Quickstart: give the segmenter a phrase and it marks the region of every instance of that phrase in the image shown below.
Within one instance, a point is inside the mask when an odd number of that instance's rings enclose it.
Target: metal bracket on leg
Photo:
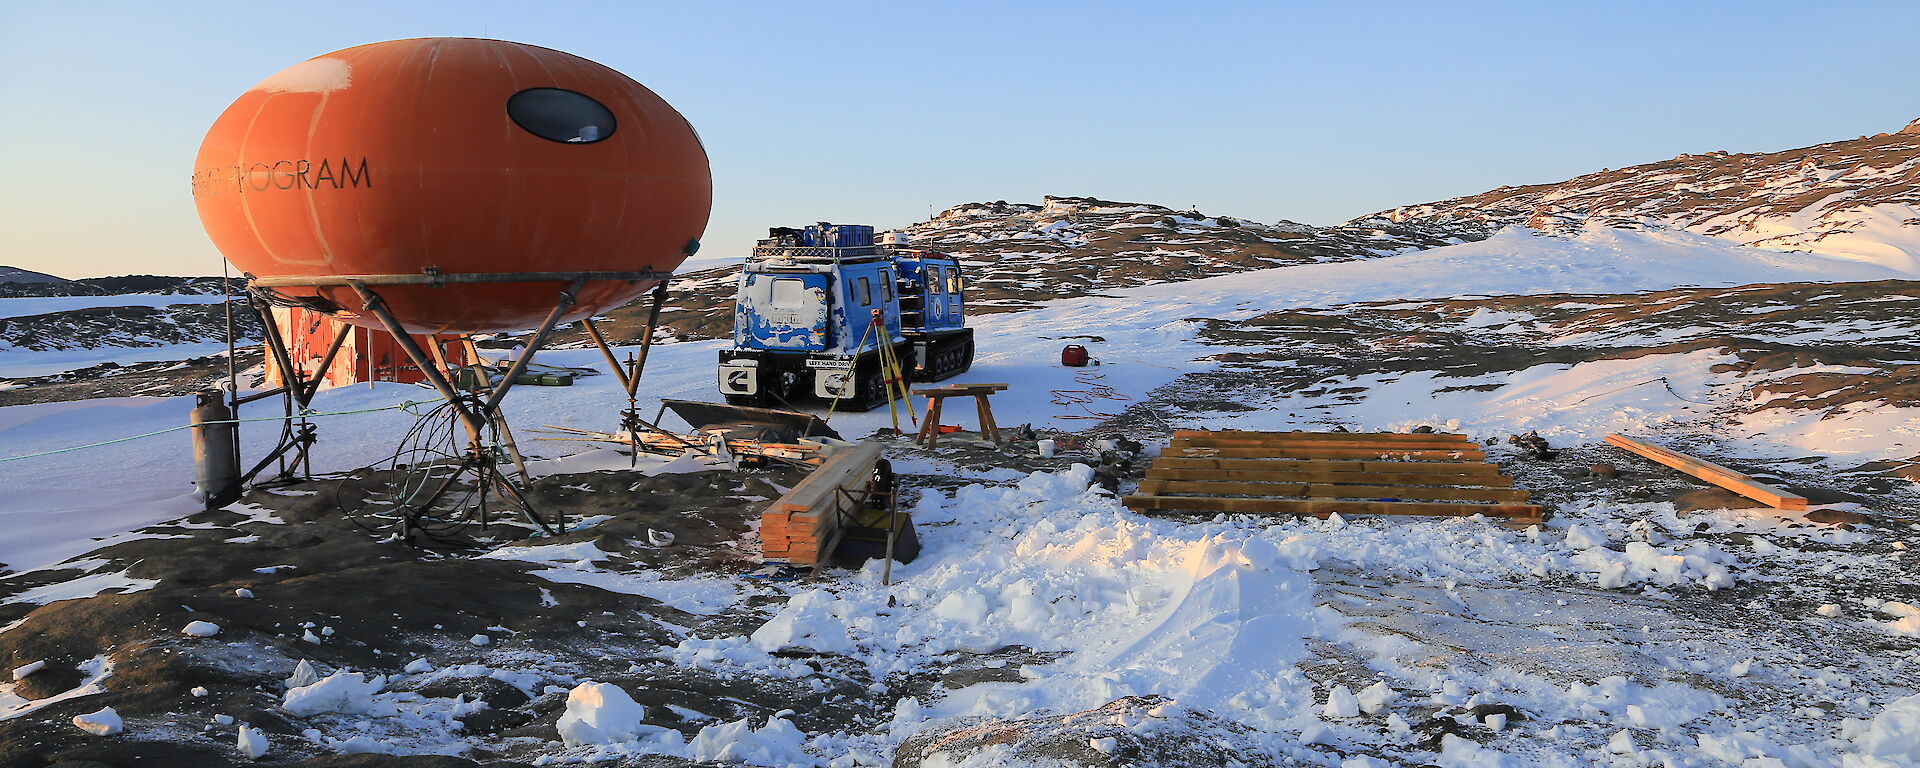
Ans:
[[[627,407],[622,413],[621,428],[629,437],[630,466],[637,466],[639,447],[638,433],[643,427],[649,431],[676,439],[680,437],[659,426],[660,414],[651,422],[640,417],[637,410],[637,387],[645,368],[669,284],[663,279],[649,291],[650,303],[648,318],[644,328],[639,352],[623,366],[605,337],[591,317],[583,319],[583,325],[591,339],[603,355],[627,396]]]

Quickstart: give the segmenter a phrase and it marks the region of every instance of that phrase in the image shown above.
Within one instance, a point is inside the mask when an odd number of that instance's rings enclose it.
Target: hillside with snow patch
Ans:
[[[1461,239],[1429,232],[1420,227],[1384,224],[1319,227],[1285,221],[1270,224],[1148,204],[1049,195],[1041,204],[997,202],[963,204],[901,229],[915,246],[951,253],[960,259],[968,285],[968,313],[975,316],[1029,309],[1056,299],[1102,293],[1135,286],[1184,281],[1288,265],[1375,258],[1457,242]],[[678,278],[663,324],[674,339],[723,338],[732,333],[732,290],[739,278],[739,265],[694,271]],[[631,340],[644,326],[644,312],[636,306],[610,313],[609,332]]]
[[[1906,272],[1920,271],[1920,119],[1900,131],[1775,152],[1683,154],[1668,160],[1596,172],[1562,182],[1501,188],[1477,195],[1393,208],[1349,223],[1417,227],[1472,238],[1515,223],[1550,232],[1576,230],[1594,223],[1610,226],[1651,225],[1683,229],[1753,246],[1827,254],[1877,264]]]

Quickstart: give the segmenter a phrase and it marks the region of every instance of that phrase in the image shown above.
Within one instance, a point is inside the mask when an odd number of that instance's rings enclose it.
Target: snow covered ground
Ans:
[[[868,684],[1022,646],[1050,657],[1017,661],[1008,678],[900,699],[886,727],[800,731],[786,719],[710,723],[694,738],[643,726],[617,692],[504,655],[470,672],[571,689],[563,742],[541,747],[544,762],[571,762],[645,753],[788,764],[888,765],[902,742],[979,718],[1034,718],[1093,709],[1125,696],[1164,695],[1174,701],[1081,742],[1100,753],[1164,735],[1183,712],[1208,712],[1236,729],[1197,736],[1231,741],[1249,764],[1501,766],[1690,766],[1887,768],[1920,763],[1920,707],[1912,600],[1838,599],[1802,590],[1809,573],[1838,582],[1898,571],[1904,551],[1887,533],[1836,530],[1731,509],[1683,515],[1670,503],[1572,503],[1546,528],[1515,532],[1482,520],[1186,522],[1140,518],[1088,484],[1086,468],[922,489],[916,512],[928,549],[887,588],[873,569],[820,584],[759,585],[726,575],[678,580],[604,566],[593,543],[515,545],[494,557],[541,564],[537,578],[655,597],[698,617],[757,609],[772,617],[754,632],[687,634],[660,654],[685,668],[807,681],[823,673],[793,652],[849,657],[871,673]],[[1281,309],[1472,296],[1644,292],[1678,287],[1913,278],[1877,264],[1746,248],[1690,233],[1593,229],[1559,240],[1515,228],[1486,241],[1367,261],[1306,265],[1119,291],[978,320],[981,357],[963,380],[1011,383],[993,402],[1000,424],[1082,429],[1188,374],[1214,369],[1232,347],[1199,342],[1206,321],[1244,319]],[[75,559],[116,535],[193,511],[185,431],[33,458],[8,459],[183,425],[188,398],[118,398],[0,408],[0,563],[17,572]],[[1357,402],[1304,393],[1285,394],[1261,410],[1182,415],[1182,424],[1266,428],[1318,423],[1300,415],[1318,408],[1363,428],[1432,423],[1483,437],[1536,429],[1563,442],[1591,442],[1607,432],[1701,421],[1731,382],[1711,370],[1721,353],[1698,350],[1618,361],[1542,365],[1503,377],[1386,376],[1347,383],[1366,392]],[[287,709],[325,702],[336,715],[309,740],[343,749],[459,751],[475,744],[454,730],[458,703],[381,690],[384,681],[340,676],[289,684]],[[383,458],[414,417],[388,405],[433,399],[420,387],[384,384],[321,392],[316,471],[362,468]],[[593,376],[567,388],[518,388],[504,406],[525,447],[540,424],[609,429],[623,400],[610,376]],[[1839,454],[1860,459],[1920,445],[1866,436],[1920,432],[1913,409],[1885,408],[1850,424],[1804,425],[1778,455]],[[651,396],[713,400],[715,341],[656,347],[642,388]],[[1093,336],[1100,367],[1070,370],[1054,364],[1060,345]],[[886,410],[832,417],[842,433],[861,437],[890,423]],[[243,428],[248,456],[265,450],[274,427],[266,421]],[[546,363],[595,366],[597,351],[542,352]],[[99,574],[60,597],[139,585]],[[964,472],[915,456],[901,470],[945,477]],[[1011,755],[990,749],[945,764],[1003,765]],[[241,415],[269,419],[279,406],[263,401]],[[535,453],[572,454],[579,444],[545,443]],[[591,456],[543,470],[584,469]]]
[[[1279,309],[1410,299],[1557,293],[1624,293],[1688,286],[1730,286],[1773,281],[1860,281],[1900,276],[1884,268],[1841,259],[1731,246],[1720,240],[1687,233],[1593,228],[1572,239],[1542,237],[1517,226],[1489,240],[1367,261],[1305,265],[1117,291],[1112,295],[1061,300],[1038,310],[975,319],[980,351],[973,369],[960,380],[1008,382],[1012,387],[993,401],[998,422],[1075,429],[1095,423],[1080,416],[1114,413],[1186,373],[1208,369],[1220,348],[1193,343],[1199,320],[1246,317]],[[34,489],[0,499],[0,522],[40,533],[31,544],[0,545],[0,562],[14,569],[41,567],[90,548],[95,537],[176,516],[190,507],[191,455],[185,430],[65,455],[0,462],[0,486]],[[1444,409],[1433,402],[1434,382],[1418,380],[1358,382],[1373,389],[1368,406],[1345,411],[1358,426],[1388,428],[1441,414],[1473,414],[1458,426],[1481,434],[1545,429],[1557,437],[1596,441],[1611,429],[1687,418],[1698,406],[1662,391],[1609,392],[1634,375],[1674,373],[1686,391],[1702,395],[1714,384],[1704,357],[1639,361],[1628,372],[1545,367],[1494,391],[1448,395]],[[109,399],[0,408],[0,459],[183,426],[191,398]],[[523,430],[549,425],[608,430],[624,400],[611,376],[596,376],[568,388],[518,387],[505,403],[508,419]],[[385,457],[412,417],[398,410],[322,418],[314,468],[331,472],[369,465]],[[653,351],[643,390],[658,398],[715,400],[714,355],[724,342],[666,344]],[[434,399],[422,387],[382,384],[321,391],[314,410],[333,414]],[[1099,367],[1072,370],[1053,364],[1061,344],[1097,334]],[[845,435],[860,436],[890,424],[887,410],[833,415],[832,424]],[[541,362],[595,368],[604,364],[595,350],[541,352]],[[242,427],[247,455],[258,455],[272,444],[271,422]],[[1288,403],[1263,414],[1233,414],[1230,419],[1247,428],[1278,427]],[[265,401],[246,406],[245,419],[277,416],[279,404]],[[551,450],[578,450],[579,445],[549,443]],[[1911,421],[1917,414],[1898,413],[1886,418]]]

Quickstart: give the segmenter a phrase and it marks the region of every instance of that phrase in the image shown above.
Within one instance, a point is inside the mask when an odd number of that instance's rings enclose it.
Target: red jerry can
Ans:
[[[1071,344],[1064,347],[1061,354],[1061,364],[1070,367],[1085,367],[1089,361],[1089,355],[1087,350],[1083,345]]]

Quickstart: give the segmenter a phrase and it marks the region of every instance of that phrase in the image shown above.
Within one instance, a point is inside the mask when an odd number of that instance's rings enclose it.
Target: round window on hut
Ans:
[[[583,144],[598,142],[611,136],[616,129],[615,118],[611,111],[599,102],[583,94],[564,89],[543,87],[524,90],[513,95],[507,102],[507,112],[515,123],[534,135],[557,142]]]

